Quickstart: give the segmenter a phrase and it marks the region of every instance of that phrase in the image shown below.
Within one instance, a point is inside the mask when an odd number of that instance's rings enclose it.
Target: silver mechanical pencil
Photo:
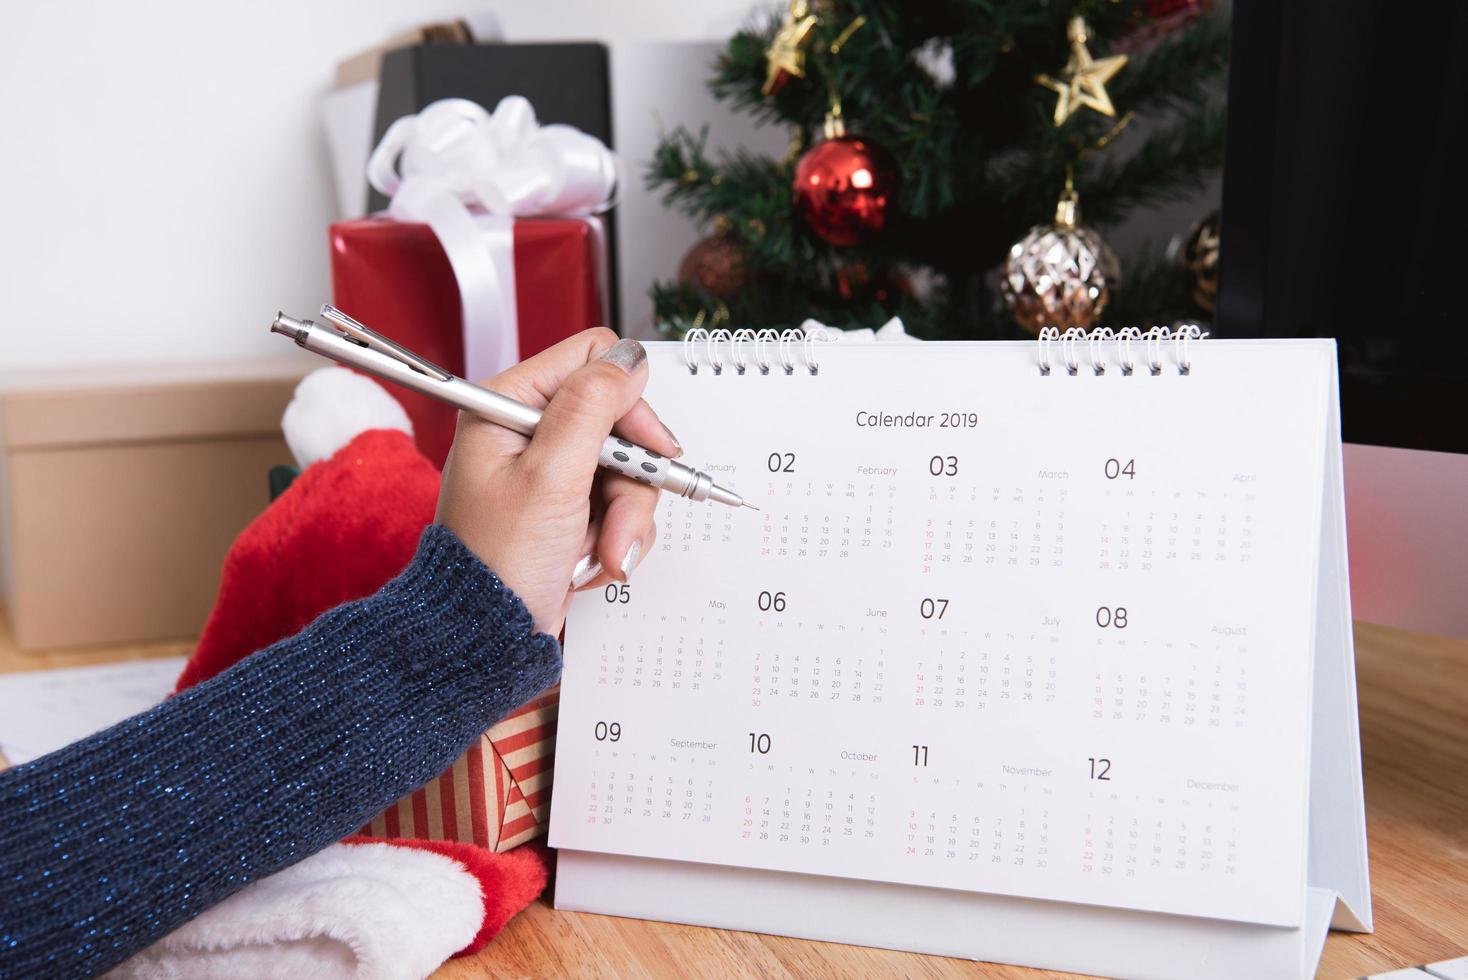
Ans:
[[[270,329],[291,338],[300,347],[442,401],[494,423],[528,436],[534,433],[543,412],[459,378],[365,326],[328,304],[319,313],[329,326],[278,313]],[[731,490],[717,485],[709,475],[613,435],[606,438],[598,462],[602,467],[667,492],[696,501],[710,500],[731,506],[758,509]]]

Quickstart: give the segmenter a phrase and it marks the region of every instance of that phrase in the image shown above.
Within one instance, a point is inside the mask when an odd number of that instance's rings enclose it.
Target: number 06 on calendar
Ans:
[[[650,347],[649,399],[686,443],[717,454],[689,461],[747,495],[759,512],[665,498],[658,509],[659,543],[630,582],[577,596],[568,624],[550,837],[562,851],[558,906],[1130,976],[1308,975],[1325,927],[1370,928],[1345,557],[1334,345],[1327,341],[1213,341],[1185,332],[1047,332],[1038,343],[860,343],[718,332]]]

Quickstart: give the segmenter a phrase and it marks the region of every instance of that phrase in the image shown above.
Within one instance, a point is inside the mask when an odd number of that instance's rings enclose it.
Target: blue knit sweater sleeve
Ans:
[[[299,634],[258,652],[218,676],[116,726],[0,776],[0,977],[81,976],[99,974],[263,875],[276,872],[359,829],[379,811],[447,769],[483,730],[554,682],[561,664],[555,639],[536,632],[526,608],[451,532],[435,525],[425,531],[412,564],[376,595],[329,610]]]

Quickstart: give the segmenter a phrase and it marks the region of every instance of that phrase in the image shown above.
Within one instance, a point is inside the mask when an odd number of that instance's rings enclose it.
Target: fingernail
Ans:
[[[620,569],[624,578],[624,580],[628,578],[635,567],[640,556],[641,546],[640,541],[634,541],[628,549],[620,564]]]
[[[593,555],[589,554],[582,557],[574,567],[571,579],[571,585],[573,589],[582,587],[600,575],[603,569],[601,563]]]
[[[610,347],[601,355],[601,359],[619,367],[629,374],[634,373],[646,360],[646,350],[640,342],[631,338],[623,338]]]
[[[668,439],[674,448],[673,456],[676,457],[683,455],[683,448],[680,442],[671,430],[666,425],[659,420]]]

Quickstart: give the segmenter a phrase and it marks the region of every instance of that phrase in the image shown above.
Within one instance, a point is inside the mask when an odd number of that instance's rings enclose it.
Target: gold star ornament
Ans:
[[[805,47],[810,43],[817,18],[810,12],[807,0],[791,0],[784,19],[766,51],[767,67],[767,77],[762,89],[764,95],[769,96],[775,94],[793,77],[804,77]]]
[[[1104,86],[1124,67],[1128,59],[1124,54],[1093,60],[1086,45],[1088,33],[1084,19],[1075,16],[1069,23],[1067,32],[1071,45],[1071,54],[1059,78],[1041,74],[1035,81],[1058,94],[1053,117],[1054,125],[1058,127],[1082,108],[1089,108],[1108,117],[1116,116],[1116,111]]]

